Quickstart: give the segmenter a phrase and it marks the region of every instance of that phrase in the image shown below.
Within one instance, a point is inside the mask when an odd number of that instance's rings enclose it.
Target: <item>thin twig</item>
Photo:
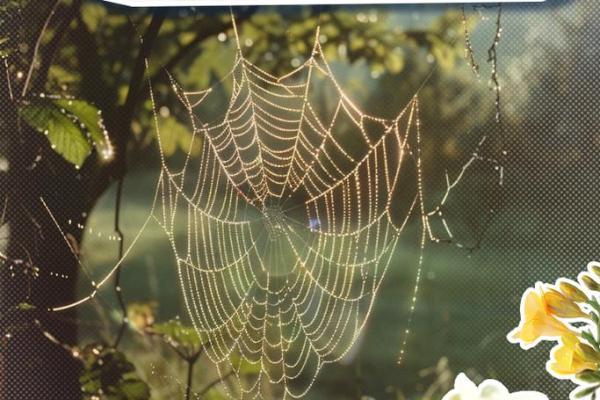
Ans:
[[[163,13],[153,16],[153,17],[144,37],[140,38],[141,44],[139,52],[130,83],[127,97],[123,106],[123,122],[127,132],[135,107],[138,101],[139,93],[143,78],[145,69],[145,61],[149,55],[165,17]],[[124,254],[124,237],[120,227],[120,213],[126,161],[126,150],[127,136],[121,135],[116,139],[120,145],[117,150],[120,154],[119,160],[118,181],[116,195],[114,229],[119,239],[118,256],[118,266],[115,272],[114,288],[116,295],[122,314],[122,321],[113,347],[117,348],[121,340],[127,324],[127,312],[121,289],[120,282],[122,262]]]
[[[44,45],[44,47],[41,52],[41,59],[39,68],[36,74],[36,78],[31,82],[31,89],[35,91],[43,87],[44,84],[48,77],[48,73],[65,32],[67,31],[83,0],[74,0],[69,7],[65,8],[63,12],[61,12],[62,21],[56,26],[52,37],[48,43]]]
[[[230,28],[230,22],[226,21],[217,25],[213,25],[200,30],[198,32],[194,38],[188,43],[180,48],[176,54],[164,64],[163,69],[170,71],[182,60],[188,55],[190,51],[197,47],[204,40]],[[240,15],[236,18],[238,24],[245,21],[249,20],[253,14],[251,11]],[[157,74],[151,78],[154,82],[157,78]],[[208,22],[203,19],[201,22],[205,23]]]
[[[115,209],[114,230],[118,238],[118,258],[119,262],[123,258],[124,244],[124,236],[120,227],[120,222],[121,206],[124,177],[122,176],[119,180],[117,186],[115,204]],[[116,338],[113,347],[117,348],[121,340],[127,324],[127,312],[120,284],[121,271],[121,267],[120,265],[115,274],[114,289],[122,314],[121,324]]]
[[[474,54],[474,50],[472,46],[471,36],[470,32],[468,28],[467,19],[465,10],[465,6],[463,4],[462,9],[462,22],[464,34],[465,46],[465,57],[475,75],[479,76],[479,66],[477,62]]]
[[[59,5],[62,0],[57,0],[50,11],[39,34],[35,44],[32,58],[24,84],[22,92],[22,98],[26,95],[35,65],[41,43],[49,24]]]
[[[197,394],[199,397],[204,395],[205,394],[215,386],[220,383],[223,382],[229,377],[234,374],[234,370],[232,370],[225,374],[216,378],[212,381],[199,392]]]
[[[4,63],[6,74],[7,84],[10,100],[13,101],[14,99],[10,75],[10,72],[8,63],[7,58],[4,58]]]
[[[188,367],[187,374],[186,387],[186,391],[185,400],[190,400],[192,385],[193,369],[195,364],[195,360],[191,361],[192,360],[188,361],[187,360]]]
[[[488,62],[491,63],[492,72],[491,73],[491,80],[495,94],[496,122],[500,122],[500,117],[501,112],[500,107],[501,103],[500,92],[501,88],[500,86],[498,72],[497,47],[500,41],[501,34],[502,30],[501,25],[502,9],[502,5],[500,2],[498,5],[498,11],[496,21],[496,29],[494,39],[491,46],[488,50]]]
[[[132,73],[127,96],[123,105],[123,117],[125,122],[131,121],[135,107],[138,102],[140,93],[146,70],[146,61],[150,54],[151,50],[166,16],[163,11],[154,15],[150,23],[144,36],[140,38],[141,46]],[[122,140],[125,138],[119,138]],[[124,149],[119,150],[124,151]]]

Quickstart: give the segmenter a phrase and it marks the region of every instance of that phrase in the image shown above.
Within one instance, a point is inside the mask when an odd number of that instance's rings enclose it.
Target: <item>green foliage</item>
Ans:
[[[170,345],[184,360],[195,360],[203,350],[204,342],[200,336],[193,327],[185,326],[178,320],[171,320],[166,322],[154,324],[146,330],[147,333],[158,336],[166,343]]]
[[[0,38],[0,58],[3,58],[8,57],[9,53],[10,55],[11,50],[8,46],[9,38],[3,37],[5,38]]]
[[[183,324],[177,319],[169,320],[165,322],[155,323],[155,317],[157,306],[156,302],[151,301],[149,302],[138,302],[130,303],[127,308],[127,314],[130,326],[140,333],[150,336],[158,337],[176,351],[179,356],[187,361],[195,360],[201,353],[205,344],[204,339],[198,334],[194,328]]]
[[[259,374],[261,370],[261,362],[251,363],[246,359],[240,356],[236,353],[231,353],[230,360],[232,364],[241,375],[247,376],[251,376]]]
[[[96,31],[108,13],[106,7],[100,4],[96,3],[89,2],[81,5],[81,18],[83,22],[90,31]]]
[[[93,147],[103,150],[109,149],[110,145],[104,138],[104,129],[100,111],[94,106],[84,101],[75,100],[56,99],[58,100],[43,101],[27,104],[21,108],[21,116],[27,124],[45,134],[49,141],[53,150],[59,154],[67,161],[78,167],[81,166],[91,152]]]
[[[127,305],[127,318],[131,327],[139,332],[143,332],[146,328],[150,327],[154,324],[157,305],[156,301],[151,301],[147,302],[132,302]]]
[[[159,123],[161,146],[166,157],[174,155],[179,150],[185,153],[189,153],[193,156],[196,156],[200,154],[201,146],[201,136],[197,134],[192,143],[193,136],[190,129],[173,117],[169,117],[160,119]]]
[[[586,383],[596,383],[600,382],[600,372],[591,370],[587,370],[580,373],[576,376],[579,381]]]
[[[21,310],[22,311],[32,311],[36,309],[36,306],[30,303],[26,302],[22,302],[17,305],[17,309]]]
[[[573,393],[574,398],[577,399],[591,398],[592,400],[596,399],[596,394],[595,396],[596,391],[600,389],[600,385],[596,385],[592,386],[586,387],[576,389]]]
[[[55,104],[63,109],[69,114],[73,116],[82,124],[83,124],[93,143],[97,146],[100,144],[105,142],[104,137],[104,127],[102,122],[101,113],[96,107],[82,100],[77,100],[59,99],[54,101]]]
[[[5,32],[11,28],[5,26],[7,22],[11,20],[17,14],[19,10],[22,5],[22,1],[18,0],[4,0],[0,5],[0,31]],[[0,37],[0,58],[5,58],[12,54],[15,49],[16,45],[14,40],[9,37]]]
[[[81,356],[85,366],[80,379],[83,394],[89,398],[99,397],[109,400],[146,400],[150,398],[150,390],[147,384],[139,378],[132,363],[128,361],[124,354],[114,349],[98,344],[92,344],[83,349]]]
[[[63,113],[55,106],[51,104],[38,105],[32,104],[24,107],[21,111],[21,115],[26,123],[46,135],[51,144],[52,148],[66,160],[75,165],[80,166],[90,153],[91,147],[74,120],[70,119],[67,115]]]
[[[199,88],[207,88],[211,83],[212,78],[224,76],[230,69],[234,62],[235,58],[235,52],[232,43],[222,43],[215,36],[204,41],[202,45],[202,50],[198,56],[193,60],[189,70],[189,78],[193,79],[193,82],[186,80],[189,84]]]

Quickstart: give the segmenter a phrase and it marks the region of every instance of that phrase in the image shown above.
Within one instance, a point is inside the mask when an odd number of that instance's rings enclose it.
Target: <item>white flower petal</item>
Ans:
[[[470,398],[464,396],[469,396],[473,397],[477,396],[478,389],[476,385],[468,378],[466,374],[460,373],[455,380],[455,388],[465,399]]]
[[[453,389],[447,393],[442,399],[443,400],[465,400],[457,390]]]
[[[521,392],[516,392],[509,395],[507,399],[508,400],[548,400],[548,397],[542,393],[530,391],[519,391]]]
[[[487,400],[505,400],[509,394],[509,392],[503,384],[496,380],[488,379],[481,383],[479,387],[479,398]]]
[[[473,383],[463,372],[455,378],[455,388],[451,390],[444,396],[442,400],[548,400],[548,397],[542,393],[530,391],[523,391],[510,394],[507,388],[500,381],[489,379],[484,381],[478,386]]]

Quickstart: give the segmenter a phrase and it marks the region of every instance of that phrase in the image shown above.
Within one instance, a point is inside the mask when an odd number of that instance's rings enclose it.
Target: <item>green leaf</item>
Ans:
[[[93,105],[83,100],[78,100],[60,99],[54,101],[57,106],[65,110],[79,121],[86,129],[93,146],[97,148],[102,154],[108,154],[104,151],[110,151],[111,147],[106,135],[101,113],[99,109]]]
[[[78,73],[74,71],[71,71],[59,65],[55,64],[50,67],[49,72],[49,80],[58,84],[72,84],[77,82],[81,79]]]
[[[92,344],[85,347],[81,354],[84,361],[84,368],[79,379],[82,392],[86,398],[100,398],[112,400],[146,400],[150,398],[150,390],[147,384],[139,378],[132,363],[130,363],[124,354],[112,348],[103,346],[102,344]]]
[[[9,42],[9,38],[7,37],[0,37],[0,57],[3,58],[10,56],[11,50],[7,45]]]
[[[600,387],[600,385],[593,385],[595,386],[580,388],[576,389],[573,393],[574,393],[574,398],[578,399],[582,399],[587,397],[595,393]]]
[[[582,331],[581,334],[584,339],[589,343],[594,346],[597,350],[600,350],[600,348],[595,338],[591,332],[587,331]]]
[[[600,373],[592,370],[586,370],[576,375],[577,380],[578,380],[585,383],[596,383],[600,382]]]
[[[50,101],[40,102],[27,105],[21,109],[21,114],[26,123],[46,135],[51,144],[52,148],[66,160],[80,167],[91,152],[94,146],[104,158],[109,159],[112,155],[112,146],[107,137],[103,123],[100,110],[86,101],[70,99],[58,99]]]
[[[389,72],[393,74],[396,74],[402,71],[405,65],[404,56],[398,51],[393,51],[388,54],[385,60],[385,65]]]
[[[157,306],[156,301],[149,301],[147,302],[132,302],[128,304],[127,309],[127,318],[131,327],[136,330],[142,332],[146,329],[150,327],[154,324]]]
[[[162,118],[159,123],[160,133],[160,141],[163,152],[168,157],[174,155],[178,149],[185,153],[189,153],[193,156],[199,155],[201,148],[201,140],[199,134],[194,138],[194,142],[192,144],[192,131],[172,117],[168,117],[166,118]]]
[[[181,324],[181,322],[177,320],[170,320],[170,321],[153,325],[152,329],[152,333],[163,336],[167,340],[176,345],[191,348],[198,348],[203,345],[203,341],[200,336],[193,327],[189,327]]]
[[[90,3],[86,3],[81,6],[81,17],[84,23],[91,32],[95,32],[102,21],[107,15],[107,11],[105,7],[99,4]]]
[[[144,400],[150,398],[150,390],[147,384],[140,380],[129,380],[120,385],[120,390],[127,400]]]
[[[27,311],[35,310],[36,308],[36,306],[32,304],[26,302],[22,302],[17,305],[18,310]]]
[[[53,149],[67,161],[77,166],[81,166],[84,161],[91,151],[91,146],[76,123],[52,104],[30,104],[21,109],[21,116],[27,124],[45,134],[50,142]]]

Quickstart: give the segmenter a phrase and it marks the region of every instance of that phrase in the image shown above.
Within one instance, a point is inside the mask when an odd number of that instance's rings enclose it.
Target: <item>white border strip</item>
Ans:
[[[103,0],[111,3],[133,7],[200,6],[238,6],[261,5],[301,5],[312,4],[335,5],[366,4],[431,4],[472,3],[534,3],[543,2],[546,0],[376,0],[372,1],[366,0],[325,0],[321,1],[315,0],[217,0]]]

